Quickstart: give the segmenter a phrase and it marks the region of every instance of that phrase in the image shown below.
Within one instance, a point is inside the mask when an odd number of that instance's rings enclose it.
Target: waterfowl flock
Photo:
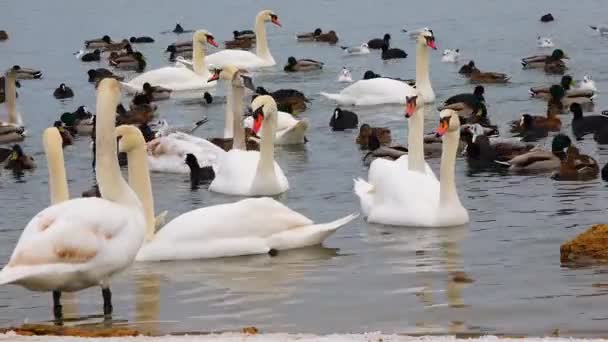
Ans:
[[[236,29],[220,51],[207,54],[207,47],[219,48],[215,35],[206,29],[186,30],[179,24],[165,34],[187,35],[192,39],[167,46],[170,64],[157,68],[149,66],[143,52],[134,50],[134,44],[154,44],[156,39],[144,35],[114,41],[109,35],[84,41],[84,49],[76,54],[78,61],[107,63],[108,68],[89,69],[86,76],[91,88],[74,90],[96,92],[95,113],[82,106],[62,114],[43,132],[26,131],[28,116],[17,111],[17,102],[29,100],[16,94],[19,81],[41,79],[42,72],[17,65],[6,66],[0,89],[7,116],[0,121],[0,163],[18,173],[36,168],[35,160],[18,144],[30,135],[41,134],[49,173],[50,205],[26,222],[21,236],[0,274],[0,284],[18,285],[33,291],[52,292],[54,319],[63,319],[61,294],[100,285],[105,317],[114,311],[110,286],[112,277],[134,263],[215,258],[257,254],[281,255],[278,251],[317,245],[362,214],[366,222],[401,227],[446,227],[466,225],[474,214],[459,199],[455,162],[463,156],[472,167],[494,169],[515,174],[540,174],[558,181],[591,181],[608,173],[595,159],[581,151],[575,144],[590,134],[598,144],[608,144],[608,114],[587,115],[599,93],[591,76],[585,75],[579,83],[568,73],[567,54],[561,49],[521,59],[521,67],[561,76],[555,83],[534,86],[523,96],[546,101],[546,113],[524,113],[511,124],[511,136],[492,124],[492,107],[485,98],[514,79],[505,73],[479,70],[473,59],[453,73],[472,84],[470,92],[438,97],[433,88],[429,59],[438,48],[441,34],[428,27],[401,32],[413,41],[407,48],[415,50],[415,75],[382,76],[370,70],[356,77],[344,66],[335,80],[344,87],[334,94],[323,88],[313,95],[275,85],[269,90],[256,84],[257,71],[280,68],[271,53],[271,39],[266,35],[269,26],[282,27],[278,12],[263,10],[253,16],[253,30]],[[344,141],[366,151],[361,163],[369,169],[353,181],[352,191],[361,205],[342,217],[320,224],[281,203],[280,199],[295,183],[275,156],[275,149],[285,145],[306,147],[312,119],[298,115],[309,110],[311,101],[324,101],[336,108],[322,119],[332,132],[358,131],[358,138]],[[177,96],[194,97],[210,105],[218,87],[225,87],[224,118],[210,118],[224,123],[222,133],[201,138],[193,133],[208,120],[206,117],[182,128],[158,119],[158,102]],[[163,225],[164,214],[156,214],[152,188],[151,173],[164,173],[182,182],[188,176],[192,191],[207,191],[227,195],[225,204],[207,205],[178,215]],[[322,44],[343,57],[394,59],[412,59],[405,50],[391,46],[391,33],[378,38],[361,37],[363,43],[338,47],[338,33],[320,29],[294,34],[298,43]],[[77,140],[91,138],[95,183],[90,197],[70,199],[64,157]],[[395,115],[408,126],[407,145],[394,144],[390,127],[376,126],[357,114],[358,108],[392,104],[402,107]],[[328,72],[324,61],[290,56],[282,68],[283,77],[309,77]],[[62,82],[52,95],[61,101],[75,97],[75,91]],[[461,49],[444,49],[440,59],[446,63],[460,63]],[[554,48],[552,38],[537,36],[538,48]],[[440,164],[438,177],[427,161],[437,157]],[[424,132],[427,120],[436,126],[433,132]],[[536,144],[550,140],[550,150]],[[123,178],[121,167],[128,169],[128,179]],[[568,124],[572,129],[571,139],[565,128]],[[0,30],[0,41],[9,37]],[[489,91],[482,85],[495,84]]]

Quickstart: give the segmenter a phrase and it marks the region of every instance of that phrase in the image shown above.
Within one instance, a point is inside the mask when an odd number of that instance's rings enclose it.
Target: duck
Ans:
[[[100,61],[101,59],[101,50],[99,49],[95,49],[93,52],[87,53],[81,56],[80,60],[83,62],[89,62]]]
[[[485,88],[479,85],[474,88],[473,93],[463,93],[455,95],[447,99],[439,109],[440,110],[447,108],[455,110],[462,116],[469,119],[472,116],[484,118],[487,118],[487,109],[484,96]]]
[[[369,151],[363,158],[363,162],[364,166],[368,167],[372,164],[375,159],[380,158],[392,161],[399,159],[402,156],[407,155],[408,149],[404,147],[391,147],[381,144],[378,139],[375,135],[371,135],[369,139]]]
[[[554,44],[551,38],[538,36],[537,39],[537,46],[540,48],[550,48],[554,47]]]
[[[406,83],[396,80],[385,78],[376,78],[360,80],[348,86],[339,93],[334,93],[320,92],[322,96],[337,102],[341,106],[351,105],[358,106],[368,106],[384,104],[405,104],[405,98],[408,96],[414,96],[418,90],[426,103],[431,103],[435,101],[435,94],[432,88],[429,76],[429,67],[428,48],[436,49],[434,33],[428,31],[421,33],[416,41],[416,89]]]
[[[23,120],[20,112],[17,111],[16,105],[17,101],[16,88],[17,71],[16,67],[12,67],[6,72],[5,79],[5,97],[5,104],[8,116],[7,121],[0,121],[0,144],[10,143],[23,141],[27,135],[23,125]]]
[[[8,156],[4,169],[11,170],[16,172],[20,172],[24,170],[30,170],[35,169],[36,165],[33,158],[25,154],[22,148],[19,144],[14,144],[11,149],[11,152]]]
[[[130,56],[120,57],[110,61],[110,65],[116,68],[124,70],[133,70],[140,73],[143,72],[147,64],[145,59],[143,55],[139,52],[135,52]]]
[[[165,33],[169,32],[177,34],[190,33],[194,31],[192,30],[188,30],[184,29],[180,23],[177,23],[174,28],[173,30],[164,32]]]
[[[582,140],[586,134],[594,134],[597,132],[604,130],[608,130],[608,116],[600,115],[583,116],[583,112],[582,107],[579,103],[572,103],[569,107],[570,111],[573,115],[571,126],[574,137],[578,140]]]
[[[354,129],[358,127],[358,118],[357,114],[351,111],[341,109],[340,107],[336,107],[331,117],[329,125],[333,131],[343,131],[347,129]]]
[[[551,176],[552,179],[560,181],[586,181],[596,179],[600,171],[597,161],[593,158],[587,155],[581,154],[579,150],[576,146],[572,145],[567,148],[565,159],[561,161],[561,164],[558,171],[554,172]]]
[[[66,112],[61,115],[60,120],[66,128],[74,134],[85,136],[90,136],[93,131],[94,125],[94,115],[90,112],[86,106],[80,106],[73,112]]]
[[[284,68],[284,71],[289,72],[298,72],[307,71],[322,70],[324,63],[315,60],[309,59],[297,59],[292,56],[288,58],[288,61]]]
[[[17,80],[23,80],[40,79],[43,77],[43,73],[39,70],[31,68],[26,68],[22,67],[19,65],[15,65],[11,68],[15,71]]]
[[[300,33],[296,35],[297,42],[298,41],[302,41],[300,42],[307,41],[314,41],[316,36],[318,36],[322,34],[322,30],[321,28],[317,28],[312,32]]]
[[[594,102],[594,96],[588,96],[588,92],[575,90],[568,92],[560,85],[554,85],[550,87],[550,99],[552,98],[556,99],[554,101],[550,101],[550,103],[555,102],[556,110],[559,110],[558,113],[563,113],[565,109],[569,107],[572,103],[578,103],[589,111],[593,110]]]
[[[460,53],[459,49],[445,49],[443,52],[441,61],[445,63],[457,63],[459,59],[460,55]]]
[[[553,61],[547,61],[544,66],[543,69],[547,74],[552,74],[563,75],[568,68],[564,62],[560,60],[557,60]]]
[[[498,138],[489,137],[485,134],[484,129],[480,124],[470,124],[465,127],[468,134],[464,134],[466,145],[465,152],[468,159],[479,162],[494,163],[494,161],[508,161],[519,155],[529,152],[534,146],[522,141],[517,138]]]
[[[482,72],[475,67],[469,77],[469,78],[472,83],[505,83],[509,82],[510,78],[509,76],[503,73],[491,72]]]
[[[255,32],[252,30],[248,29],[246,30],[234,30],[233,33],[233,38],[236,39],[250,39],[255,40]]]
[[[352,83],[353,81],[351,72],[345,67],[343,67],[340,72],[339,76],[338,77],[338,82],[343,83]]]
[[[104,52],[119,51],[120,51],[129,47],[130,45],[129,41],[126,39],[121,40],[123,41],[117,42],[113,42],[105,45],[102,49]]]
[[[137,37],[133,36],[129,38],[129,42],[133,44],[146,43],[153,43],[155,42],[154,38],[147,36],[139,36]]]
[[[368,43],[364,43],[359,46],[347,47],[349,46],[341,46],[341,48],[347,56],[353,56],[369,54],[370,53],[370,49],[369,48]]]
[[[196,157],[194,154],[188,153],[185,160],[186,165],[190,168],[190,178],[191,190],[195,190],[199,188],[199,185],[204,184],[208,184],[214,179],[215,175],[212,166],[200,167],[200,166]]]
[[[520,132],[524,131],[524,128],[528,130],[560,132],[562,123],[558,116],[562,111],[563,105],[560,98],[551,98],[548,103],[546,116],[534,116],[527,114],[522,115],[520,120],[511,122],[512,132]]]
[[[74,139],[70,132],[69,131],[65,129],[63,122],[59,121],[55,121],[53,125],[57,130],[59,132],[62,139],[62,147],[67,147],[65,146],[73,145],[73,141]]]
[[[54,90],[53,96],[57,99],[65,99],[74,97],[74,95],[73,90],[69,87],[67,87],[65,83],[61,83],[59,87]]]
[[[517,156],[506,162],[499,162],[498,164],[506,166],[510,171],[521,172],[549,172],[559,170],[562,162],[566,157],[566,149],[572,145],[571,139],[566,135],[562,134],[558,134],[553,137],[551,152],[536,148],[527,153]]]
[[[278,112],[276,103],[270,95],[262,95],[255,98],[251,105],[254,121],[253,130],[257,135],[262,127],[260,147],[260,151],[245,151],[237,149],[233,149],[227,152],[219,158],[215,172],[216,176],[209,188],[210,191],[224,194],[246,196],[272,196],[286,192],[289,187],[289,183],[281,168],[274,160],[274,143]]]
[[[287,88],[283,89],[280,89],[270,92],[263,87],[256,87],[255,93],[259,95],[271,95],[277,104],[279,111],[287,112],[296,115],[303,112],[307,109],[307,105],[310,101],[303,93],[295,89],[291,89]]]
[[[550,90],[551,86],[541,86],[535,87],[530,88],[529,92],[532,97],[535,98],[547,99],[551,97]],[[566,92],[567,97],[571,91],[574,84],[574,81],[571,75],[563,75],[559,83]]]
[[[599,25],[595,26],[591,25],[588,27],[590,28],[594,31],[602,36],[607,35],[608,35],[608,25]]]
[[[563,50],[559,49],[555,49],[550,55],[539,55],[528,57],[522,58],[521,63],[524,69],[539,68],[543,68],[548,63],[559,61],[563,59],[567,59],[567,57]]]
[[[257,14],[255,21],[256,43],[256,53],[239,50],[223,50],[210,55],[205,58],[207,64],[220,68],[228,64],[233,65],[240,69],[252,70],[260,68],[269,67],[276,65],[276,63],[270,52],[267,41],[265,23],[270,22],[277,26],[282,26],[276,13],[270,10],[263,10]]]
[[[454,170],[458,144],[460,139],[460,121],[458,113],[450,109],[445,109],[440,112],[440,124],[436,134],[443,136],[444,146],[442,150],[440,182],[431,171],[425,171],[425,165],[418,162],[423,159],[423,151],[413,152],[410,145],[407,167],[401,161],[404,157],[391,161],[378,158],[372,163],[369,170],[368,181],[359,178],[355,180],[354,191],[360,201],[362,211],[368,222],[395,226],[434,227],[461,226],[469,222],[468,212],[462,205],[459,198],[455,180]],[[416,117],[417,113],[411,117]]]
[[[147,95],[147,96],[150,101],[159,101],[169,99],[171,95],[172,91],[171,89],[164,88],[160,86],[153,86],[149,83],[147,82],[143,84],[143,93]]]
[[[193,49],[193,45],[192,41],[182,41],[180,42],[173,43],[169,45],[168,45],[165,51],[165,52],[170,53],[175,53],[177,54],[185,52],[189,52],[191,53]]]
[[[370,140],[372,136],[376,138],[381,146],[386,146],[390,145],[392,141],[392,137],[390,129],[386,127],[373,127],[367,123],[363,123],[360,127],[358,135],[355,141],[358,146],[363,150],[370,150]]]
[[[120,81],[124,80],[124,77],[119,75],[114,74],[113,72],[107,69],[103,68],[100,68],[96,69],[89,69],[87,72],[88,78],[88,82],[93,83],[97,83],[103,79],[106,78],[112,78]]]
[[[601,178],[606,182],[608,182],[608,164],[607,164],[602,168],[601,173]]]
[[[467,64],[463,65],[459,70],[459,74],[461,74],[467,76],[467,77],[471,75],[474,69],[475,70],[476,69],[475,62],[472,60],[470,60]]]
[[[217,82],[208,82],[210,75],[204,56],[205,55],[204,44],[207,43],[217,48],[217,45],[212,34],[205,30],[199,30],[194,33],[192,40],[194,48],[194,54],[192,62],[193,68],[191,69],[182,65],[165,67],[148,71],[123,84],[127,90],[132,93],[143,92],[143,83],[150,83],[174,91],[187,91],[200,90],[215,87]]]
[[[85,40],[85,48],[90,49],[97,49],[105,47],[107,44],[111,44],[112,42],[110,36],[106,35],[105,34],[102,38],[98,38],[89,40]]]
[[[386,44],[382,47],[382,51],[381,56],[382,60],[399,59],[407,58],[407,53],[401,49],[395,48],[390,48],[388,44]]]
[[[339,39],[335,31],[331,30],[327,33],[323,33],[313,36],[314,40],[315,41],[323,42],[327,42],[331,44],[331,45],[335,45],[339,40]]]
[[[111,318],[113,307],[111,299],[110,281],[113,275],[129,267],[133,262],[136,254],[145,239],[145,221],[140,200],[122,177],[116,156],[116,137],[113,131],[115,118],[114,110],[120,99],[120,85],[116,80],[106,79],[101,81],[98,91],[97,150],[96,178],[100,186],[102,198],[80,198],[65,201],[47,208],[35,215],[25,228],[7,264],[0,272],[0,285],[11,284],[22,286],[32,291],[53,292],[53,303],[55,320],[62,320],[62,308],[60,302],[61,292],[67,291],[72,292],[100,285],[104,303],[103,311],[105,318]],[[32,266],[32,260],[36,261]]]
[[[0,41],[5,41],[9,39],[9,37],[8,33],[4,30],[0,30]]]
[[[375,49],[380,50],[385,45],[390,45],[391,34],[387,33],[382,37],[384,38],[375,38],[368,41],[367,44],[369,49]]]
[[[239,49],[248,50],[252,48],[254,40],[252,39],[233,39],[235,40],[226,41],[224,44],[226,49]]]
[[[551,13],[547,13],[547,14],[542,15],[540,19],[541,22],[545,23],[549,22],[554,21],[554,18],[552,14]]]
[[[157,108],[155,105],[150,104],[146,96],[142,94],[143,96],[135,97],[133,102],[129,106],[128,112],[125,107],[122,104],[122,103],[117,106],[116,111],[118,115],[117,118],[117,122],[122,125],[123,124],[141,124],[150,122],[154,116],[154,113]]]

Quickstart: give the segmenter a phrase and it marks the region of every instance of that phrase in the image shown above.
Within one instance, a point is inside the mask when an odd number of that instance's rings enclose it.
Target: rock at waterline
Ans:
[[[608,224],[599,224],[593,226],[573,239],[563,244],[560,248],[560,259],[562,263],[568,263],[572,262],[579,263],[595,263],[599,262],[604,263],[608,262]]]

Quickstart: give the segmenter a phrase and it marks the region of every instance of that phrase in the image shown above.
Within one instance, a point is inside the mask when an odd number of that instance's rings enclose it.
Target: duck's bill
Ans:
[[[449,118],[441,118],[439,124],[439,126],[436,132],[436,136],[439,137],[443,136],[447,131],[449,127]]]

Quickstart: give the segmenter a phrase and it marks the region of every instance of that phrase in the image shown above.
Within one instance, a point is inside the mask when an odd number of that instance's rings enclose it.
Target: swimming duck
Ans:
[[[397,59],[407,58],[408,54],[404,51],[402,49],[394,48],[390,48],[388,44],[384,44],[382,48],[381,58],[384,60]]]
[[[19,172],[23,170],[33,170],[36,166],[34,160],[31,156],[26,156],[23,150],[19,144],[14,144],[11,153],[8,157],[7,163],[4,167],[5,169],[9,169],[14,171]]]
[[[190,168],[190,182],[192,190],[198,189],[199,185],[204,184],[209,184],[215,177],[215,173],[212,166],[200,167],[198,160],[194,154],[188,153],[185,160],[186,165]]]
[[[110,65],[123,70],[134,70],[137,72],[143,72],[146,66],[146,62],[144,56],[139,52],[135,52],[130,56],[121,57],[111,60],[110,61]]]
[[[545,23],[549,22],[554,21],[554,18],[551,13],[547,13],[547,14],[542,15],[540,19],[541,22]]]
[[[99,49],[95,49],[93,52],[85,54],[81,57],[81,61],[85,62],[89,62],[100,61],[101,57],[101,50]]]
[[[467,76],[470,76],[472,73],[475,68],[476,70],[475,62],[472,60],[468,63],[464,65],[460,68],[459,73],[460,74]]]
[[[383,37],[382,39],[378,38],[376,38],[369,40],[367,44],[369,49],[382,49],[385,44],[390,46],[390,42],[391,36],[388,32]]]
[[[349,83],[353,82],[352,76],[350,70],[349,70],[345,67],[343,67],[338,77],[338,82],[343,83]]]
[[[441,61],[445,63],[457,63],[460,56],[460,54],[459,49],[445,49],[443,52]]]
[[[175,52],[192,51],[193,49],[193,42],[191,41],[183,41],[174,43],[168,45],[165,51],[171,53],[171,52]]]
[[[61,115],[60,120],[65,126],[68,129],[74,134],[82,135],[86,136],[90,136],[93,131],[94,126],[93,121],[94,115],[90,112],[89,112],[86,106],[79,106],[76,111],[72,112],[66,112]]]
[[[143,86],[143,92],[147,95],[149,100],[152,101],[157,101],[169,99],[173,90],[165,88],[158,86],[152,86],[150,83],[146,82]]]
[[[18,65],[13,65],[12,69],[16,74],[16,80],[20,80],[41,79],[43,75],[41,71],[36,69],[29,68],[25,68]]]
[[[107,69],[103,68],[99,68],[97,69],[92,69],[88,70],[87,74],[88,76],[88,82],[94,83],[98,83],[100,81],[105,78],[112,78],[120,81],[124,80],[124,77],[119,75],[114,74],[113,72]]]
[[[563,88],[558,85],[553,85],[551,90],[552,96],[548,101],[547,106],[547,116],[532,116],[528,114],[524,114],[519,121],[511,122],[512,132],[521,132],[525,128],[535,130],[560,131],[562,124],[558,116],[563,110],[562,97],[563,99]]]
[[[461,117],[467,118],[473,115],[487,118],[487,109],[485,105],[485,99],[483,95],[485,91],[484,86],[479,85],[474,88],[474,93],[464,93],[455,95],[447,99],[442,106],[438,110],[440,111],[447,108],[457,111]]]
[[[483,162],[505,161],[510,160],[517,156],[530,151],[534,146],[523,142],[517,138],[510,138],[490,137],[486,135],[483,127],[477,124],[463,126],[462,136],[466,144],[465,151],[468,159]]]
[[[66,130],[62,121],[55,121],[53,125],[55,127],[56,127],[59,132],[62,139],[62,145],[63,147],[68,146],[73,144],[73,137],[70,132],[67,129]]]
[[[579,150],[573,144],[567,148],[565,159],[562,160],[558,171],[553,173],[551,176],[552,179],[562,181],[585,181],[597,178],[600,170],[597,161],[593,158],[587,155],[581,154]]]
[[[315,41],[323,42],[327,42],[331,44],[332,45],[336,44],[339,40],[339,39],[335,31],[331,30],[330,31],[326,33],[322,33],[314,36],[313,37]]]
[[[509,167],[509,170],[523,172],[549,172],[559,170],[562,162],[566,158],[566,154],[565,150],[572,145],[572,143],[569,137],[563,134],[558,134],[553,138],[551,152],[540,149],[533,149],[529,152],[518,156],[506,162],[498,163]]]
[[[250,39],[233,39],[235,40],[226,41],[224,44],[226,49],[242,49],[247,50],[252,48],[254,40]]]
[[[305,111],[307,108],[307,103],[310,103],[310,100],[301,92],[297,90],[293,89],[279,89],[275,91],[270,92],[263,87],[256,87],[255,93],[261,95],[269,95],[273,97],[278,106],[278,110],[290,113],[296,115],[301,112]]]
[[[359,46],[350,47],[346,46],[341,46],[341,49],[344,51],[346,55],[351,56],[369,54],[370,50],[367,43],[364,43]]]
[[[59,87],[54,91],[53,96],[57,99],[65,99],[74,97],[74,94],[71,88],[66,86],[64,83],[61,83]]]
[[[548,61],[550,63],[559,61],[569,58],[565,54],[563,50],[559,49],[555,49],[551,55],[539,55],[528,57],[522,58],[521,62],[522,66],[526,69],[535,68],[543,68]]]
[[[602,180],[608,182],[608,163],[602,168],[601,173]]]
[[[255,32],[252,30],[248,30],[250,29],[246,30],[234,30],[233,33],[233,37],[235,40],[238,39],[251,39],[255,41],[256,37],[255,36]]]
[[[298,41],[314,41],[316,37],[322,34],[322,32],[321,28],[317,28],[312,32],[300,33],[296,35],[297,42]]]
[[[358,127],[358,118],[357,114],[351,111],[341,109],[339,106],[334,111],[331,117],[329,125],[333,131],[342,131],[346,129],[353,129]]]
[[[141,36],[139,37],[130,37],[129,42],[134,44],[141,43],[154,43],[155,41],[152,37],[146,36]]]
[[[359,133],[356,139],[356,143],[359,145],[362,150],[370,150],[369,142],[370,144],[370,138],[372,135],[376,137],[381,145],[386,146],[391,144],[392,140],[391,132],[389,128],[385,127],[373,127],[368,124],[362,124],[360,127]]]
[[[88,49],[96,49],[105,47],[107,44],[111,44],[112,42],[110,36],[106,35],[105,34],[102,38],[98,38],[89,40],[85,40],[84,46]]]
[[[379,140],[374,134],[369,137],[369,151],[363,158],[363,162],[364,166],[369,167],[374,160],[380,158],[393,161],[404,155],[408,155],[408,149],[400,146],[394,147],[385,146],[380,144]]]
[[[578,103],[574,103],[569,106],[570,111],[573,115],[572,124],[572,129],[574,137],[578,140],[581,140],[585,135],[590,134],[594,134],[597,132],[604,130],[608,130],[608,116],[600,115],[583,116],[583,111],[581,105]]]
[[[6,91],[5,84],[5,78],[6,77],[2,76],[0,78],[0,104],[5,102]],[[21,86],[20,82],[16,80],[15,79],[15,84],[16,88],[20,88]],[[18,93],[16,93],[16,98],[18,98]]]
[[[503,73],[491,72],[483,72],[476,68],[474,68],[471,73],[469,78],[472,83],[505,83],[509,82],[510,78],[509,76]]]
[[[0,41],[5,41],[9,39],[8,33],[4,30],[0,30]]]
[[[192,30],[185,30],[180,23],[177,23],[174,28],[171,32],[177,34],[190,33],[195,31]]]
[[[310,71],[319,70],[323,68],[324,63],[310,59],[297,59],[292,56],[288,58],[288,64],[284,67],[284,71],[289,72],[297,72]]]
[[[119,51],[127,48],[130,44],[128,40],[124,39],[120,42],[107,44],[102,48],[104,52]]]
[[[156,106],[149,103],[146,95],[140,94],[139,96],[135,96],[132,103],[130,104],[128,112],[122,104],[119,104],[116,109],[117,115],[117,123],[121,125],[130,124],[135,125],[149,122],[153,118]]]
[[[135,52],[133,49],[131,44],[127,44],[123,50],[112,51],[109,56],[107,60],[111,63],[114,60],[116,60],[123,57],[132,56]]]

